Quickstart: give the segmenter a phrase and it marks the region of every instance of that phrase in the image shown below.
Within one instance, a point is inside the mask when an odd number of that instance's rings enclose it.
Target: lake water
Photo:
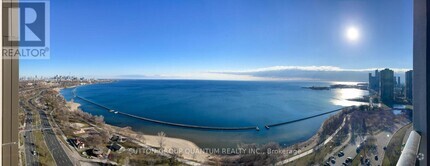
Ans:
[[[261,144],[271,142],[277,142],[283,145],[289,145],[309,138],[314,135],[323,122],[330,114],[291,124],[271,128],[267,130],[263,127],[266,125],[298,119],[352,105],[358,105],[359,103],[345,100],[351,98],[355,98],[367,95],[367,91],[351,89],[313,90],[301,88],[308,86],[327,86],[334,83],[326,82],[248,81],[207,81],[185,80],[121,80],[110,83],[80,86],[76,90],[76,94],[80,96],[118,111],[153,119],[169,122],[185,124],[218,127],[230,127],[259,126],[260,131],[253,130],[239,131],[220,131],[191,129],[158,124],[116,114],[110,113],[104,109],[80,99],[74,97],[74,101],[81,104],[81,109],[94,115],[103,115],[107,123],[119,126],[131,126],[133,130],[142,132],[146,134],[155,134],[163,130],[168,136],[182,138],[192,141],[202,148],[223,147],[234,147],[239,143],[254,143]],[[72,89],[68,88],[60,91],[67,101],[73,98]]]

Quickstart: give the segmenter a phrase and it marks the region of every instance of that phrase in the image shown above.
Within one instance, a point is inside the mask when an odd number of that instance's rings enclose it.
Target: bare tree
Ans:
[[[109,141],[111,137],[111,133],[110,135],[109,131],[105,130],[101,130],[100,133],[100,137],[102,138],[102,142],[105,143],[109,142]]]
[[[104,118],[101,114],[100,116],[96,116],[95,115],[94,120],[96,124],[100,124],[104,123]]]
[[[158,133],[158,141],[160,149],[163,150],[165,145],[165,138],[166,134],[162,131]]]
[[[88,144],[97,146],[102,144],[103,142],[102,138],[101,136],[97,134],[93,134],[86,138],[86,140]]]
[[[224,156],[226,157],[221,158],[222,160],[222,165],[238,165],[239,162],[242,165],[271,165],[277,162],[282,155],[282,153],[280,153],[281,148],[278,143],[272,143],[274,142],[262,145],[252,144],[243,144],[242,143],[241,148],[246,149],[246,151],[234,157]],[[217,161],[215,160],[214,159],[215,165],[218,165]]]

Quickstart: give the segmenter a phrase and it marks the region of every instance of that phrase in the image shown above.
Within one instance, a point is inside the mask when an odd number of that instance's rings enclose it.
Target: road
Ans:
[[[304,152],[292,157],[279,162],[274,165],[285,165],[290,162],[294,161],[312,153],[314,153],[315,149],[318,148],[322,147],[328,143],[332,140],[334,136],[336,136],[338,132],[342,129],[345,124],[346,120],[346,116],[343,120],[343,121],[339,128],[322,143],[321,144],[316,146],[316,147]]]
[[[368,136],[363,136],[365,137],[356,137],[355,139],[355,143],[348,143],[344,149],[343,148],[344,156],[338,157],[338,155],[336,154],[334,155],[335,157],[336,164],[333,165],[337,166],[341,166],[343,162],[345,162],[348,157],[351,157],[353,160],[357,155],[357,150],[356,152],[358,145],[359,145],[368,138],[366,137]]]
[[[384,147],[387,147],[392,138],[393,138],[394,134],[407,125],[408,124],[397,124],[396,127],[395,131],[391,132],[387,132],[385,131],[377,134],[375,137],[377,140],[376,144],[377,146],[377,155],[379,159],[375,161],[375,157],[373,156],[370,157],[371,165],[382,165],[383,160],[385,156],[385,152]]]
[[[39,113],[41,121],[41,127],[44,128],[43,133],[46,144],[52,155],[57,165],[66,166],[73,166],[73,164],[65,152],[52,129],[50,124],[47,118],[47,116],[45,112],[39,109]]]
[[[350,143],[352,135],[350,132],[348,132],[347,137],[342,143],[341,145],[334,147],[334,148],[331,153],[327,154],[325,158],[324,157],[324,161],[328,161],[331,163],[332,162],[328,160],[330,159],[328,158],[334,157],[335,161],[336,161],[338,157],[338,152],[342,151],[340,150],[345,150],[346,147],[350,146]],[[346,156],[344,159],[347,157],[349,157],[350,152],[349,151],[351,150],[347,150],[346,153],[348,155],[344,155]],[[349,127],[349,131],[351,131],[351,125],[346,126]],[[342,160],[337,160],[339,161],[341,161]]]
[[[32,130],[32,125],[34,121],[33,118],[31,111],[26,110],[25,129],[26,131],[23,133],[24,139],[25,158],[26,164],[24,165],[31,166],[35,166],[39,165],[38,159],[38,155],[35,155],[33,154],[36,149],[34,144],[35,142],[33,134],[31,130]]]

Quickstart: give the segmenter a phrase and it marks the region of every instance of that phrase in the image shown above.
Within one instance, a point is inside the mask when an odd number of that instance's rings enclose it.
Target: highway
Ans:
[[[39,113],[41,121],[42,128],[46,128],[43,131],[44,138],[47,146],[53,157],[57,165],[64,166],[73,166],[73,164],[62,147],[55,134],[51,127],[51,126],[47,118],[47,116],[45,112],[39,109]]]
[[[74,165],[70,159],[66,154],[55,134],[50,124],[47,116],[45,112],[41,110],[38,111],[40,118],[40,126],[33,128],[27,128],[27,127],[23,130],[24,134],[31,133],[31,136],[27,140],[31,141],[29,145],[34,142],[34,138],[32,132],[32,130],[37,130],[35,129],[42,131],[43,136],[46,144],[56,164],[56,165],[67,166],[72,166]],[[30,154],[33,155],[32,150],[36,150],[35,149],[34,145],[33,147],[29,147],[28,151],[26,146],[26,150],[26,158],[31,158],[28,162],[26,159],[26,165],[40,165],[38,161],[30,157],[27,157]],[[37,103],[35,103],[35,97],[40,96],[42,92],[41,90],[38,95],[36,95],[30,99],[29,98],[28,102],[33,108],[37,108]],[[32,162],[35,161],[35,164],[28,163]],[[31,153],[27,154],[29,151]],[[36,154],[36,159],[38,159]],[[32,124],[34,120],[30,120],[33,121]],[[31,111],[26,111],[29,112]],[[32,119],[32,114],[31,117]],[[29,149],[32,148],[34,149]]]
[[[23,133],[24,139],[23,138],[24,142],[25,156],[25,161],[27,166],[38,166],[39,164],[38,159],[38,155],[35,155],[33,154],[36,149],[34,144],[35,142],[33,134],[31,130],[32,130],[32,125],[34,121],[33,118],[31,111],[26,110],[25,129],[27,130]]]
[[[288,158],[284,160],[280,161],[274,165],[287,165],[287,163],[294,161],[308,155],[313,153],[319,149],[320,148],[327,145],[337,134],[344,126],[346,123],[347,116],[343,120],[342,124],[340,125],[338,129],[334,130],[336,131],[326,139],[325,140],[324,142],[311,149],[301,153],[295,156]]]

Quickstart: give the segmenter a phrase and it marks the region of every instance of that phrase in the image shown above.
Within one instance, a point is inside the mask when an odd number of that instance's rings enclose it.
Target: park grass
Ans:
[[[24,164],[25,166],[25,157],[24,150],[25,152],[24,144],[23,135],[21,134],[19,134],[19,139],[18,137],[19,141],[19,156],[21,160],[23,166]]]
[[[119,143],[125,148],[137,148],[135,149],[140,148],[141,148],[141,146],[135,143],[130,141],[125,141],[127,142]]]
[[[43,135],[41,132],[42,131],[33,131],[33,134],[35,138],[36,151],[37,151],[39,159],[39,163],[42,165],[55,165],[55,162],[51,154],[48,149],[47,145],[45,143]]]
[[[413,110],[413,105],[406,105],[406,109],[408,109]]]
[[[354,158],[351,165],[361,165],[360,156],[365,156],[365,152],[366,148],[365,150],[361,150],[360,153],[357,154]]]
[[[23,150],[20,150],[19,155],[21,156],[19,156],[21,160],[21,165],[24,166],[26,162],[24,150],[24,148],[20,148]]]
[[[403,139],[407,131],[411,125],[411,124],[404,126],[395,133],[389,143],[387,147],[387,148],[384,159],[382,164],[383,166],[387,165],[395,165],[400,157]]]
[[[25,157],[25,155],[23,151],[20,152],[21,161],[21,165],[23,165],[24,166],[26,162]]]
[[[34,125],[32,126],[41,126],[41,119],[39,113],[39,112],[33,110],[32,112],[33,116],[33,119],[34,123],[33,121]]]
[[[21,107],[20,107],[18,115],[19,121],[19,126],[24,126],[26,115],[26,114],[23,108]]]
[[[55,162],[50,152],[49,151],[44,139],[43,133],[39,130],[34,130],[32,133],[35,138],[35,140],[36,152],[38,153],[39,161],[40,165],[55,165]],[[36,111],[32,111],[33,113],[33,117],[35,125],[36,126],[40,126],[41,124],[41,119],[39,113]]]

